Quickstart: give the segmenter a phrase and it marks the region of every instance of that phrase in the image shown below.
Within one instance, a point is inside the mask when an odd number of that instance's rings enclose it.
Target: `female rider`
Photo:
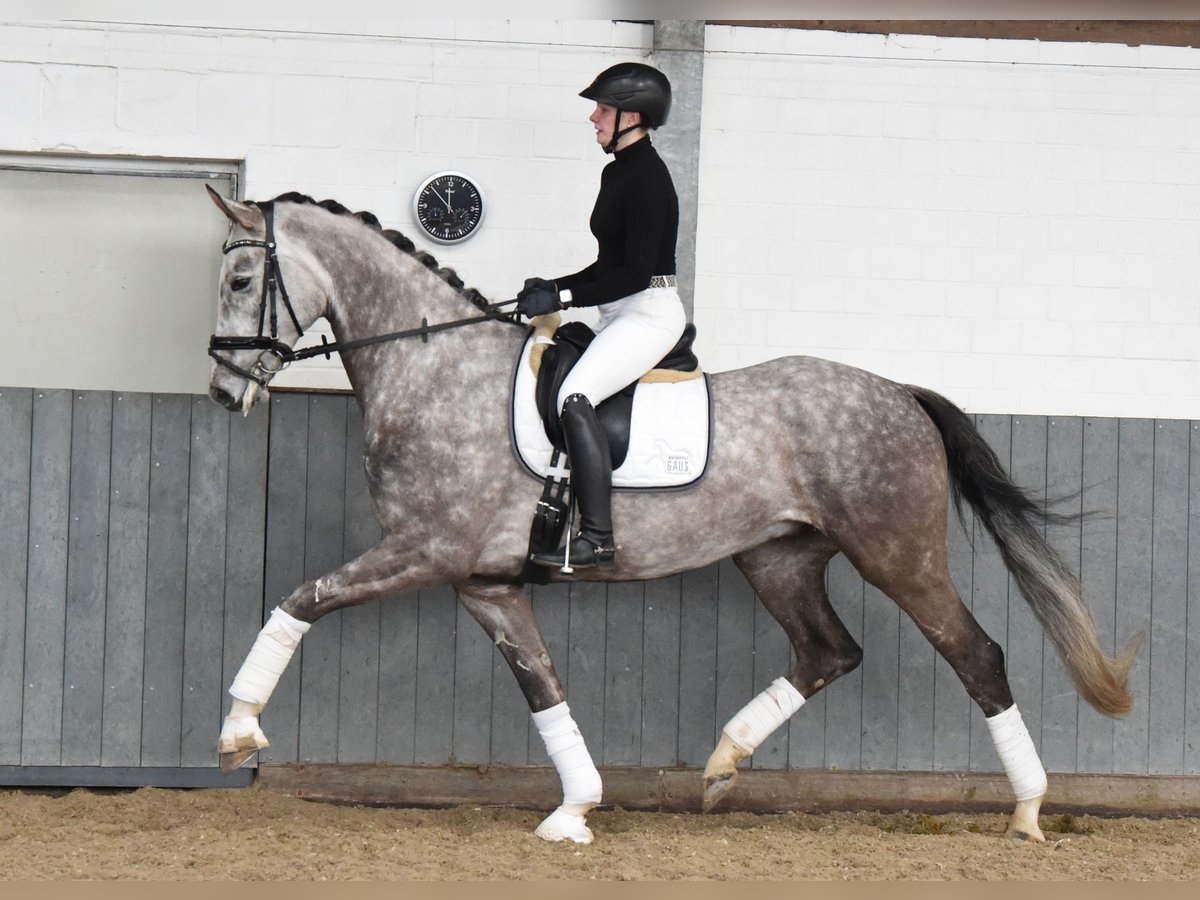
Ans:
[[[611,459],[594,407],[649,371],[676,345],[686,325],[686,316],[675,286],[678,200],[669,172],[652,145],[647,132],[665,123],[671,103],[670,81],[657,69],[641,63],[621,63],[605,70],[579,95],[597,103],[591,118],[598,144],[615,159],[604,168],[590,226],[599,244],[597,261],[578,272],[552,280],[530,278],[518,296],[517,312],[530,318],[567,307],[599,306],[600,317],[596,337],[565,380],[557,399],[571,471],[571,485],[580,513],[580,529],[570,540],[570,564],[577,568],[613,565],[616,551],[611,522]],[[534,556],[539,565],[563,567],[564,550]]]

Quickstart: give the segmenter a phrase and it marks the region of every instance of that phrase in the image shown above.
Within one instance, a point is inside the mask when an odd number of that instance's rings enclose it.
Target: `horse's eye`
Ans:
[[[251,279],[246,277],[236,277],[230,281],[230,289],[235,292],[239,292],[248,288],[251,283]]]

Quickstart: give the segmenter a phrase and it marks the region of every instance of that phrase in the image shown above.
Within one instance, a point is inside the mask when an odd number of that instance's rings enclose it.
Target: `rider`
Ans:
[[[650,142],[649,131],[665,123],[671,104],[671,86],[665,75],[649,65],[627,62],[605,69],[579,95],[597,104],[589,119],[595,128],[597,143],[615,159],[604,168],[589,226],[598,241],[598,259],[582,271],[552,280],[529,278],[518,297],[517,311],[528,318],[568,307],[599,306],[600,317],[595,338],[563,383],[557,401],[571,468],[571,484],[580,512],[580,530],[570,537],[570,565],[579,568],[613,565],[616,550],[611,523],[611,459],[594,407],[652,369],[676,345],[686,325],[686,315],[675,285],[678,200],[668,169]],[[538,565],[563,567],[564,551],[534,555]]]

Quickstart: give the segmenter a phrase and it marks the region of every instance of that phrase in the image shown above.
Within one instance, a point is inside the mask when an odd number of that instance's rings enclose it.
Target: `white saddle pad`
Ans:
[[[706,470],[710,451],[711,419],[711,401],[707,376],[676,383],[640,383],[635,393],[632,409],[630,444],[625,460],[613,473],[613,487],[625,489],[666,489],[686,487],[698,481]],[[535,393],[536,377],[528,361],[534,340],[532,335],[520,354],[514,379],[512,424],[514,449],[518,459],[532,474],[542,480],[549,472],[553,449],[537,409]]]

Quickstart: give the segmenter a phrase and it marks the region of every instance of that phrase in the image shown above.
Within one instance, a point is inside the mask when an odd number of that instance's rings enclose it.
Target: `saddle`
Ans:
[[[608,443],[613,469],[618,469],[625,460],[629,448],[631,415],[635,390],[639,382],[681,381],[702,376],[698,360],[692,349],[696,334],[695,324],[688,323],[676,345],[651,372],[600,403],[595,412]],[[558,413],[557,400],[563,382],[595,337],[595,332],[584,323],[575,321],[564,324],[553,331],[553,344],[543,344],[539,360],[531,360],[536,370],[537,379],[535,391],[537,407],[548,437],[554,448],[565,454],[566,446]]]

